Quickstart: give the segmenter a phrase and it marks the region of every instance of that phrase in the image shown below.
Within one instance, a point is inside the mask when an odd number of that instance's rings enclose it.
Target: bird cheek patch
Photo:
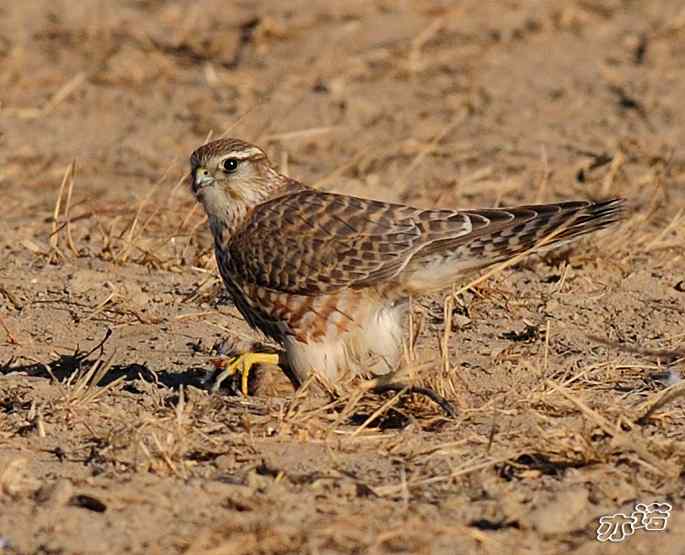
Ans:
[[[234,188],[229,185],[228,185],[224,187],[226,194],[232,201],[236,201],[236,202],[245,200],[244,199],[244,198],[240,191]]]

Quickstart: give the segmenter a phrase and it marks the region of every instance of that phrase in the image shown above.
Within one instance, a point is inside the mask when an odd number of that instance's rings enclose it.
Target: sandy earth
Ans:
[[[682,553],[685,542],[685,406],[678,377],[685,369],[685,79],[685,10],[680,0],[523,1],[291,1],[287,2],[38,0],[0,4],[0,554],[502,553]],[[326,189],[427,206],[474,207],[622,195],[631,202],[626,222],[572,247],[507,268],[458,296],[438,295],[415,304],[408,350],[416,379],[452,400],[460,415],[451,421],[425,398],[356,393],[323,406],[294,391],[276,368],[263,369],[246,400],[229,389],[211,395],[203,384],[220,344],[257,338],[241,320],[217,280],[208,232],[184,180],[189,153],[207,138],[227,133],[261,144],[286,173]],[[615,545],[596,541],[599,516],[630,512],[637,503],[666,502],[673,507],[665,532],[640,529]]]

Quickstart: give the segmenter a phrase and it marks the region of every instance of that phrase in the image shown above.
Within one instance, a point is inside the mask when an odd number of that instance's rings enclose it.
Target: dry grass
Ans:
[[[678,381],[685,360],[682,281],[685,274],[684,164],[680,152],[677,67],[684,13],[677,2],[626,8],[612,1],[537,8],[525,3],[497,10],[473,1],[452,9],[427,1],[405,6],[313,4],[286,12],[275,4],[257,17],[242,6],[230,14],[211,0],[192,8],[178,2],[71,10],[51,20],[16,7],[3,8],[14,23],[0,33],[2,109],[11,132],[1,136],[0,186],[6,189],[0,225],[5,262],[0,277],[0,504],[0,545],[9,553],[311,553],[600,552],[594,537],[597,516],[628,509],[636,501],[666,500],[676,508],[669,533],[631,536],[629,549],[669,550],[682,544],[682,469],[685,464],[683,384]],[[186,156],[199,142],[226,132],[263,143],[285,171],[322,188],[428,205],[472,206],[620,195],[632,201],[624,224],[569,249],[514,260],[430,299],[414,299],[406,346],[408,384],[431,388],[458,407],[457,419],[446,418],[429,399],[394,391],[378,396],[359,383],[330,401],[315,398],[313,382],[296,391],[266,375],[251,398],[208,393],[201,382],[221,339],[257,340],[222,293],[204,219],[186,189]],[[640,37],[626,21],[646,26],[646,61],[635,62]],[[31,28],[37,48],[27,50],[17,30]],[[26,87],[26,73],[42,86]]]

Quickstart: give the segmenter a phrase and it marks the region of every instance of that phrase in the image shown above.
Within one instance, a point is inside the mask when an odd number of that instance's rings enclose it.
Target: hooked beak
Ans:
[[[193,171],[192,178],[192,188],[194,193],[196,194],[202,189],[207,186],[211,185],[214,181],[214,177],[212,177],[207,169],[203,166],[199,166]]]

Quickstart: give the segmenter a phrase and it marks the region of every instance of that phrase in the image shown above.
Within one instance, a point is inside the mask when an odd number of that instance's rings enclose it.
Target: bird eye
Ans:
[[[223,161],[223,167],[226,172],[231,173],[236,171],[238,167],[239,161],[238,159],[234,158],[228,158]]]

